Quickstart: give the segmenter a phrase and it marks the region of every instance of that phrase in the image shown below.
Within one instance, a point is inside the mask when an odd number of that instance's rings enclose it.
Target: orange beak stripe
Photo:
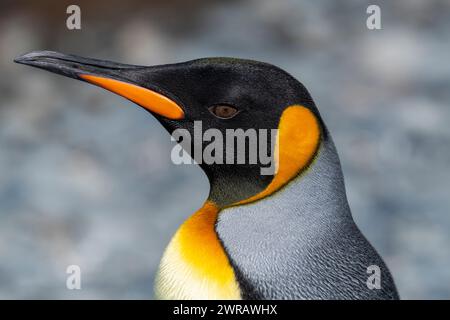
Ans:
[[[130,83],[124,82],[118,80],[85,74],[80,74],[79,76],[86,81],[115,93],[135,103],[152,112],[169,119],[176,120],[183,119],[185,114],[180,106],[169,98],[149,89],[138,86]]]

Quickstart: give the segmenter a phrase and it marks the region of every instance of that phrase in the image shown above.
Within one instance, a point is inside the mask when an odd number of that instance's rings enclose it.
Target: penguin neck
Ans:
[[[313,263],[328,265],[327,257],[318,252],[321,244],[333,234],[337,237],[344,237],[348,235],[340,232],[340,228],[347,230],[354,225],[346,197],[343,176],[337,152],[329,134],[324,133],[314,159],[303,171],[282,188],[266,197],[252,202],[223,209],[218,216],[216,231],[232,265],[244,299],[265,299],[296,296],[289,289],[286,295],[277,295],[286,288],[297,290],[300,285],[309,286],[305,282],[312,273],[318,271],[311,267],[311,256],[315,257]]]
[[[314,215],[327,216],[333,216],[340,215],[351,216],[347,200],[344,180],[339,158],[334,144],[330,134],[326,132],[321,142],[317,153],[311,164],[285,186],[270,196],[255,202],[268,207],[275,206],[281,210],[286,210],[292,212],[292,218],[308,219]],[[316,206],[320,206],[320,211],[313,210]]]
[[[274,219],[277,219],[277,213],[284,212],[283,218],[295,221],[303,220],[303,222],[319,218],[340,216],[340,218],[351,219],[351,214],[347,200],[343,175],[338,155],[334,144],[330,135],[327,131],[321,142],[316,156],[310,165],[286,185],[279,190],[267,197],[246,204],[224,209],[219,216],[219,220],[223,217],[235,215],[238,219],[239,212],[243,212],[247,211],[254,212],[255,223],[261,223],[266,214]]]

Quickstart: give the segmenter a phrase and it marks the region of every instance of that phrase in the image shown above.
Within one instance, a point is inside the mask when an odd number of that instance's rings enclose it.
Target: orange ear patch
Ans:
[[[278,130],[278,140],[275,149],[275,156],[278,155],[275,159],[277,167],[277,172],[270,184],[261,192],[247,199],[242,200],[232,205],[239,205],[249,203],[260,199],[270,195],[280,189],[304,169],[311,161],[314,157],[318,148],[320,139],[320,128],[317,120],[314,114],[308,109],[302,106],[294,105],[285,109],[280,119]]]
[[[154,91],[130,83],[124,82],[118,80],[85,74],[78,75],[83,79],[93,84],[120,95],[150,111],[169,119],[178,120],[184,118],[184,113],[181,107],[176,103],[170,99]]]

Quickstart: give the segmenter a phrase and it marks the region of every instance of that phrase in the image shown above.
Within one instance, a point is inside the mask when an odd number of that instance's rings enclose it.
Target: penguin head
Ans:
[[[314,102],[305,87],[288,73],[270,64],[248,60],[229,58],[204,58],[181,63],[153,66],[137,66],[46,51],[40,51],[26,54],[16,58],[15,62],[36,67],[102,87],[134,102],[155,116],[170,134],[183,133],[178,140],[188,154],[192,156],[205,172],[211,184],[209,200],[221,207],[242,204],[264,198],[277,191],[307,168],[314,159],[323,135],[326,131]],[[222,154],[222,162],[202,161],[207,150],[217,160]],[[267,164],[267,156],[270,156],[271,162]],[[205,140],[208,130],[211,134]],[[263,174],[264,167],[267,173]]]

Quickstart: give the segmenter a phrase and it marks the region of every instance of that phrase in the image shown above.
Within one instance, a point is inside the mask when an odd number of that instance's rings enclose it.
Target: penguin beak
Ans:
[[[174,97],[168,97],[169,93],[158,87],[158,84],[143,84],[139,76],[145,72],[148,73],[151,67],[147,67],[124,64],[108,61],[86,58],[49,51],[35,51],[15,58],[14,62],[32,66],[72,78],[93,84],[115,93],[133,102],[155,114],[171,120],[180,120],[185,117],[185,113],[178,103],[174,101]]]

